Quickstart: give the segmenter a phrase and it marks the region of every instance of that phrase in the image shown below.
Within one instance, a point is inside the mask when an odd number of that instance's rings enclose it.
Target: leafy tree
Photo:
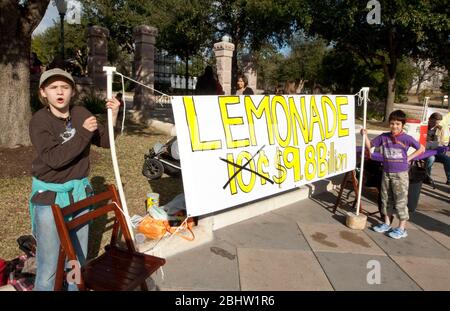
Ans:
[[[154,1],[138,0],[128,1],[106,0],[80,0],[83,8],[83,14],[90,23],[90,24],[103,26],[109,30],[110,40],[114,40],[119,47],[130,52],[134,51],[133,44],[133,27],[140,25],[152,25],[152,5]]]
[[[30,145],[28,130],[28,124],[31,117],[30,98],[30,75],[29,64],[30,60],[31,38],[33,30],[37,27],[44,15],[50,0],[19,1],[7,0],[0,0],[0,81],[3,81],[0,85],[0,125],[0,147],[13,147],[19,145]]]
[[[326,45],[324,40],[315,38],[306,38],[303,36],[297,35],[290,41],[291,51],[284,64],[286,75],[287,73],[288,80],[292,80],[296,82],[295,84],[297,89],[299,84],[308,86],[312,91],[316,88],[318,80],[318,75],[321,69],[322,62],[326,51]]]
[[[393,110],[397,77],[397,67],[402,57],[412,55],[435,55],[438,48],[437,40],[450,32],[450,19],[448,19],[449,1],[445,0],[446,6],[436,5],[432,1],[418,0],[409,1],[397,0],[381,0],[381,24],[368,24],[367,17],[369,11],[366,7],[366,1],[334,0],[320,1],[308,0],[308,6],[311,19],[307,21],[308,30],[310,34],[318,34],[330,42],[334,42],[339,47],[350,51],[364,61],[368,68],[372,70],[382,69],[385,77],[386,85],[386,95],[385,116]]]
[[[64,46],[66,59],[70,59],[72,63],[78,67],[79,74],[85,74],[87,67],[87,39],[86,35],[87,23],[86,19],[82,18],[81,24],[69,24],[65,23],[64,28],[64,34],[65,42]],[[56,24],[48,28],[43,32],[33,37],[32,42],[32,50],[37,53],[40,60],[46,65],[50,64],[60,52],[59,48],[60,40],[60,26],[58,22]]]
[[[258,74],[258,88],[264,89],[266,92],[273,93],[275,89],[281,81],[285,81],[286,79],[283,72],[283,66],[281,66],[285,60],[285,56],[280,53],[274,45],[270,44],[263,45],[259,50],[254,52],[254,57]]]
[[[444,94],[449,95],[450,91],[450,79],[448,73],[447,75],[443,80],[441,86],[441,90]]]
[[[106,27],[110,33],[110,40],[117,47],[130,53],[134,51],[133,27],[144,24],[151,25],[159,29],[156,43],[158,48],[167,50],[170,54],[175,55],[184,60],[186,65],[185,69],[186,75],[189,70],[189,59],[196,55],[207,46],[211,46],[214,30],[211,16],[212,0],[192,0],[188,1],[172,0],[144,0],[122,1],[101,0],[97,1],[82,0],[85,15],[92,23]]]
[[[303,6],[303,1],[277,0],[218,0],[214,2],[216,12],[214,13],[215,23],[218,27],[218,36],[226,34],[230,35],[235,46],[232,69],[232,86],[234,91],[238,69],[238,52],[255,52],[263,45],[269,42],[282,45],[291,34],[293,30],[293,22],[295,16],[300,23],[305,23],[304,19],[305,13]]]
[[[423,14],[429,13],[427,22],[423,26],[423,32],[424,40],[421,42],[419,52],[420,50],[419,56],[424,59],[428,59],[432,62],[432,66],[443,66],[449,73],[450,71],[450,0],[442,0],[440,1],[429,1],[428,5],[431,7],[429,11],[423,12]]]
[[[413,82],[410,87],[416,86],[416,90],[415,94],[417,95],[420,93],[422,84],[427,81],[431,81],[435,77],[442,73],[442,69],[436,65],[436,63],[426,59],[416,58],[413,62],[412,67],[413,65],[415,78]]]
[[[160,29],[158,40],[160,46],[173,55],[180,57],[185,63],[186,87],[189,73],[189,59],[203,50],[210,49],[213,43],[213,34],[215,29],[212,20],[212,12],[211,8],[212,1],[208,0],[194,0],[181,2],[178,0],[166,0],[159,3],[160,21],[159,25]]]

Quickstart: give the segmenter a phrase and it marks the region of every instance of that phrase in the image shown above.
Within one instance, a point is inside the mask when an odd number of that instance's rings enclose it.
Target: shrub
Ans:
[[[90,94],[88,95],[82,99],[81,104],[93,114],[101,114],[106,112],[105,101],[105,99],[99,97],[94,94]]]
[[[33,114],[37,111],[43,107],[43,106],[39,99],[37,92],[30,92],[30,105],[32,113]]]

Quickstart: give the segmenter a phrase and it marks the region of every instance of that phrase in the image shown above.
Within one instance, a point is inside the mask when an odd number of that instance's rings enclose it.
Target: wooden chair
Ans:
[[[374,193],[377,197],[377,205],[381,206],[380,195],[381,180],[379,180],[380,176],[377,175],[376,170],[378,165],[376,161],[367,160],[365,163],[365,167],[363,179],[362,193],[367,192]],[[345,173],[344,177],[342,181],[337,199],[333,209],[333,213],[336,213],[337,208],[340,207],[342,199],[344,189],[350,181],[352,186],[350,190],[347,195],[347,199],[352,191],[356,192],[355,193],[355,199],[353,203],[353,209],[356,209],[357,198],[359,190],[358,184],[358,180],[357,175],[355,170]],[[360,211],[370,216],[379,213],[380,211],[370,213],[363,209],[361,201],[360,204]]]
[[[77,285],[80,290],[100,290],[113,291],[132,290],[140,285],[142,290],[148,290],[145,280],[161,266],[165,264],[164,259],[136,252],[125,218],[121,210],[121,205],[117,191],[113,185],[109,185],[108,190],[68,206],[62,209],[56,204],[52,205],[52,210],[61,244],[58,261],[54,290],[62,290],[65,273],[65,260],[77,260],[75,251],[69,233],[73,229],[110,212],[114,212],[114,223],[110,245],[105,247],[105,252],[98,257],[87,262],[81,269],[81,281]],[[89,208],[91,210],[69,221],[65,221],[65,217]],[[119,237],[119,230],[122,234],[126,245],[126,249],[118,247]],[[92,208],[95,203],[106,202],[100,206]]]

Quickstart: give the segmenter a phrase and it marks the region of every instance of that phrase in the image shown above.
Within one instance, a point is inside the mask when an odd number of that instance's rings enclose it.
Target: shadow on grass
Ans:
[[[150,186],[152,191],[160,194],[160,206],[167,204],[170,201],[176,196],[184,192],[181,175],[180,177],[167,177],[163,176],[165,177],[154,180],[149,181]]]
[[[97,257],[100,251],[102,244],[102,240],[105,232],[109,232],[107,236],[109,238],[111,234],[110,230],[112,229],[113,221],[109,220],[107,214],[101,216],[94,219],[91,223],[89,227],[88,255],[86,259],[91,259]],[[107,190],[105,180],[105,178],[100,176],[96,176],[91,179],[91,184],[93,188],[95,194],[103,192]]]

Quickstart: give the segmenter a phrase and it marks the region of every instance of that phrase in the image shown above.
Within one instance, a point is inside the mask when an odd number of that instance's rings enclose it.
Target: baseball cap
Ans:
[[[39,88],[41,88],[44,82],[50,78],[52,77],[59,76],[65,78],[70,81],[73,87],[75,87],[75,82],[71,74],[63,70],[58,68],[54,68],[46,71],[42,73],[40,79],[39,84]]]

